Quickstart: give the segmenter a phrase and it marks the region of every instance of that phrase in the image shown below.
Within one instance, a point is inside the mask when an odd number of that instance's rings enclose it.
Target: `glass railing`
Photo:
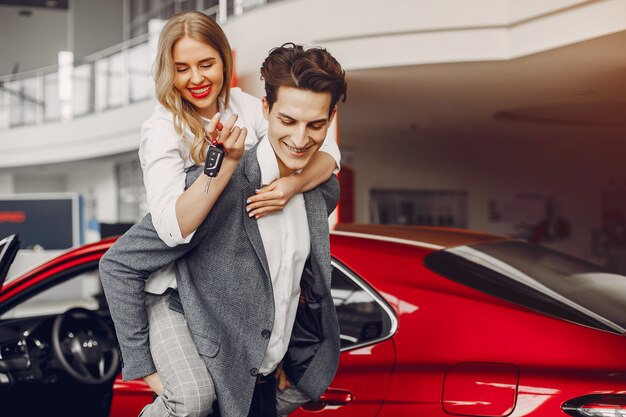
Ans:
[[[128,105],[149,99],[154,95],[154,84],[151,73],[153,57],[151,50],[150,34],[144,34],[92,55],[85,57],[71,65],[69,73],[57,65],[17,74],[0,77],[0,130],[45,123],[63,121]],[[240,15],[246,11],[263,5],[273,0],[219,0],[212,2],[216,5],[202,11],[223,24],[231,17]],[[172,14],[178,11],[173,9]]]

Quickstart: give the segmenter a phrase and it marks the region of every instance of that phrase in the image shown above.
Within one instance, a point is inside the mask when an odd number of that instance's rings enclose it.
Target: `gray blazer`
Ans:
[[[154,272],[174,261],[177,266],[177,278],[180,306],[175,298],[169,308],[182,308],[194,341],[215,383],[220,410],[223,417],[239,417],[247,415],[258,371],[267,348],[274,319],[274,302],[268,264],[256,220],[247,216],[244,203],[260,185],[261,176],[255,147],[244,155],[230,181],[207,217],[188,244],[170,248],[160,240],[148,215],[121,237],[100,261],[100,275],[115,326],[123,359],[122,371],[125,381],[141,377],[156,371],[149,348],[147,315],[145,305],[145,280]],[[328,222],[328,216],[338,202],[339,184],[333,175],[327,182],[304,194],[311,241],[311,253],[301,281],[302,295],[294,327],[284,365],[290,379],[313,400],[317,400],[329,385],[337,369],[340,349],[338,323],[330,290],[331,268]],[[187,185],[191,184],[202,171],[197,169],[187,174]]]

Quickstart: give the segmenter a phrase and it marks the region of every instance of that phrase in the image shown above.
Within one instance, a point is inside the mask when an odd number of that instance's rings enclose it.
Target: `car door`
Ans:
[[[358,416],[362,417],[375,416],[382,405],[395,362],[395,351],[391,337],[397,328],[397,320],[392,310],[382,298],[364,281],[341,263],[333,260],[333,268],[331,290],[339,322],[342,351],[338,371],[328,390],[323,395],[320,402],[302,407],[293,414],[301,417],[317,413],[335,416]]]
[[[18,251],[20,246],[19,241],[19,236],[15,234],[9,236],[5,238],[0,241],[0,290],[3,285],[11,265],[13,262]]]

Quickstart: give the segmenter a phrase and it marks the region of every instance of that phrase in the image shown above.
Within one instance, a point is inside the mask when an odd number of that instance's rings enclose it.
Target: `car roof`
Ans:
[[[415,226],[383,225],[368,224],[338,223],[331,234],[342,236],[351,236],[379,240],[394,241],[398,243],[404,243],[434,249],[444,249],[449,247],[506,240],[511,239],[507,237],[472,231],[464,229],[443,227]]]

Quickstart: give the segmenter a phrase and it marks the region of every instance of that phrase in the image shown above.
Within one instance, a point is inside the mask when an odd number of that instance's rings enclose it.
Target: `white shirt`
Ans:
[[[259,370],[262,374],[268,374],[274,370],[287,351],[296,314],[300,295],[300,280],[307,259],[310,253],[310,236],[304,199],[301,193],[294,196],[282,210],[259,218],[257,222],[268,263],[272,284],[275,312],[274,323],[267,350]],[[257,146],[257,156],[260,167],[262,184],[268,184],[279,177],[279,169],[275,154],[267,137]]]
[[[160,104],[157,104],[151,116],[142,126],[139,154],[147,195],[148,209],[151,214],[153,224],[161,240],[170,247],[188,243],[196,231],[183,239],[177,219],[175,207],[177,199],[185,190],[186,169],[194,165],[189,156],[193,135],[187,127],[184,131],[182,138],[176,133],[172,114]],[[218,101],[219,111],[222,115],[221,120],[226,121],[234,112],[239,115],[236,125],[240,127],[246,127],[248,131],[244,149],[249,149],[267,134],[267,122],[264,118],[261,100],[244,92],[238,88],[231,88],[230,93],[229,107],[225,109],[222,99]],[[176,288],[174,264],[172,264],[152,274],[147,281],[145,289],[149,293],[162,294],[169,288]],[[340,166],[340,153],[336,141],[335,128],[331,125],[326,138],[320,149],[333,157],[337,164],[337,171]],[[204,125],[208,125],[207,119]]]

